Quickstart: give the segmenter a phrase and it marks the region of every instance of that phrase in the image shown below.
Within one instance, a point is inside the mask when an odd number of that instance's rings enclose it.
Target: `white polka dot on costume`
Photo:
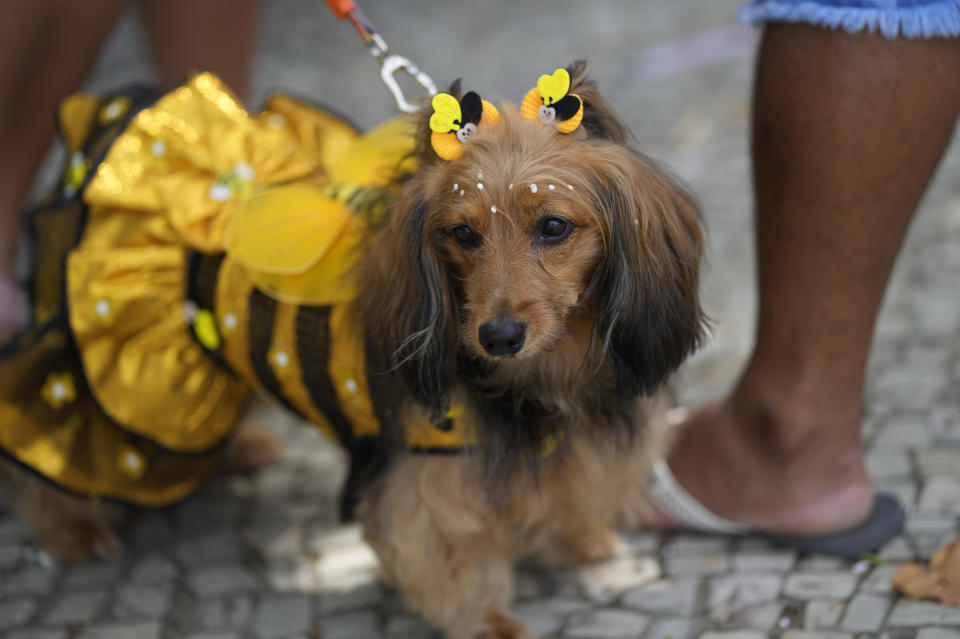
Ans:
[[[197,305],[193,302],[188,300],[183,303],[182,311],[184,316],[188,322],[192,322],[198,310]]]
[[[111,310],[111,305],[109,301],[105,299],[99,299],[95,304],[95,311],[98,316],[102,318],[106,317],[110,314]]]
[[[234,174],[241,179],[249,181],[254,179],[255,174],[254,170],[249,164],[241,162],[236,164],[233,169]]]
[[[104,118],[110,121],[116,120],[118,118],[124,113],[124,103],[120,100],[114,100],[107,105],[104,110],[103,113]]]
[[[343,383],[348,392],[352,393],[356,393],[359,388],[357,382],[353,378],[349,378]]]
[[[223,325],[225,329],[229,330],[233,330],[237,328],[238,324],[238,319],[236,314],[232,313],[226,313],[223,318]]]
[[[453,189],[451,190],[456,191],[459,189],[459,184],[454,182]]]
[[[490,209],[492,213],[496,213],[497,212],[497,208],[495,205],[493,207],[492,205]]]
[[[124,453],[123,462],[127,468],[131,470],[136,471],[140,470],[142,465],[142,461],[137,454],[132,451],[128,451]]]
[[[268,121],[269,126],[276,128],[282,128],[286,123],[286,118],[282,114],[274,113],[269,116]]]
[[[459,192],[460,197],[461,196],[464,196],[465,192],[462,188]]]
[[[163,157],[166,153],[166,143],[162,140],[155,140],[151,145],[151,153],[156,157]]]
[[[274,356],[274,362],[278,367],[283,368],[287,367],[290,363],[290,358],[288,354],[284,351],[277,351]]]
[[[477,187],[479,190],[483,190],[484,188],[484,187],[483,183],[479,183],[478,182]]]
[[[555,188],[556,188],[554,184],[549,184],[548,187],[549,190],[555,190]]]
[[[529,188],[532,193],[537,193],[538,189],[536,184],[531,184],[530,183]]]
[[[210,198],[215,201],[227,201],[231,199],[233,195],[232,191],[226,184],[220,183],[215,183],[210,189],[208,194]]]
[[[57,381],[50,388],[51,395],[58,400],[64,400],[67,396],[67,391],[66,386],[63,382]]]

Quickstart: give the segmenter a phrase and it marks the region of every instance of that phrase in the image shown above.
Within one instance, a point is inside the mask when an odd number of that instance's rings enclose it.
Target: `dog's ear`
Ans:
[[[369,365],[374,375],[397,370],[417,401],[438,415],[447,409],[449,386],[455,370],[456,318],[455,297],[451,289],[449,277],[433,247],[432,236],[439,231],[431,226],[429,208],[424,198],[417,196],[417,183],[410,183],[391,211],[388,226],[377,234],[360,270],[360,291],[358,297],[358,316],[364,323]]]
[[[702,254],[703,238],[699,209],[693,196],[651,160],[629,149],[618,147],[609,150],[594,164],[601,167],[593,194],[603,227],[606,253],[595,273],[592,285],[598,321],[598,336],[614,364],[618,393],[622,396],[652,393],[700,343],[704,335],[705,319],[699,301],[699,265]]]
[[[595,83],[589,76],[588,64],[583,60],[577,60],[567,67],[571,80],[570,93],[579,95],[582,99],[584,112],[580,127],[586,131],[588,137],[605,139],[621,145],[629,145],[632,141],[632,136],[627,126],[616,114],[599,92]]]

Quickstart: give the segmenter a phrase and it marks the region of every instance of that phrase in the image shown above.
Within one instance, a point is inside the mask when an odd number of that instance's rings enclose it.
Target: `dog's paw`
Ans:
[[[591,534],[582,536],[574,541],[574,549],[579,563],[595,563],[611,559],[617,556],[622,543],[619,536],[612,530],[607,528],[597,530]]]
[[[60,528],[45,535],[40,539],[43,550],[56,559],[62,561],[84,561],[92,559],[108,560],[118,555],[123,547],[119,538],[105,522],[83,519],[63,523]]]

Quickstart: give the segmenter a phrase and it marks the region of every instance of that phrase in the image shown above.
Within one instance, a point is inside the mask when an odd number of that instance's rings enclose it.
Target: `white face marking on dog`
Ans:
[[[458,183],[454,183],[452,191],[453,190],[454,192],[458,190],[459,186]]]
[[[549,184],[548,187],[548,189],[552,191],[556,188],[554,184]]]
[[[496,213],[497,212],[497,208],[494,204],[490,209],[492,213]]]
[[[462,188],[459,192],[460,197],[461,196],[464,196],[465,192]]]
[[[483,179],[483,171],[481,170],[479,170],[477,176],[478,179]]]
[[[533,193],[537,193],[538,189],[536,184],[530,184],[529,187],[531,192]]]
[[[567,187],[570,190],[574,190],[574,186],[572,184],[568,184]]]
[[[508,190],[512,190],[512,189],[514,185],[513,183],[509,184],[508,189]]]
[[[484,187],[483,183],[479,183],[478,182],[477,187],[479,190],[483,190],[484,188]]]

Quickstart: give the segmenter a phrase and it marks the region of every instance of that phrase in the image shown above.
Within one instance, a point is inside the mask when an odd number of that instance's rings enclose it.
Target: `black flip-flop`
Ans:
[[[894,497],[884,494],[877,494],[871,513],[861,524],[845,531],[826,535],[796,537],[771,534],[744,526],[717,516],[692,497],[676,480],[665,461],[660,460],[655,463],[647,487],[647,492],[654,505],[665,515],[685,529],[701,533],[740,536],[753,536],[767,539],[780,546],[845,558],[853,559],[881,548],[900,533],[905,523],[905,512]]]

